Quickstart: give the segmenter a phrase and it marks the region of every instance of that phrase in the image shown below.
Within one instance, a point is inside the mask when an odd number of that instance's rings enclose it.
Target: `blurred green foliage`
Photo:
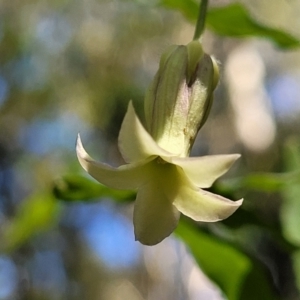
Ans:
[[[300,194],[300,145],[298,140],[290,140],[287,144],[285,148],[284,159],[285,157],[285,166],[288,171],[292,171],[296,172],[294,176],[296,180],[289,180],[288,182],[282,190],[283,198],[284,200],[282,204],[281,212],[281,216],[283,227],[283,231],[286,238],[292,243],[298,246],[300,246],[300,206],[299,196]]]
[[[51,228],[51,226],[55,225],[59,215],[59,205],[53,196],[45,193],[39,193],[41,194],[32,195],[26,199],[18,206],[15,216],[4,225],[4,233],[2,237],[1,250],[6,252],[10,252],[15,250],[34,236]]]
[[[104,198],[106,197],[111,198],[117,201],[132,201],[135,197],[135,193],[130,191],[124,191],[114,190],[89,179],[85,177],[79,175],[71,174],[73,175],[65,176],[54,183],[53,192],[55,196],[59,199],[66,201],[91,201],[96,200],[97,202],[99,198]]]
[[[170,43],[186,43],[192,36],[191,29],[178,12],[194,23],[198,12],[198,2],[193,0],[161,0],[156,7],[151,1],[86,1],[81,3],[74,1],[0,1],[0,193],[1,251],[13,262],[17,269],[15,293],[3,299],[112,299],[120,289],[123,299],[147,299],[147,295],[167,295],[171,299],[185,299],[189,295],[186,286],[180,289],[179,279],[168,286],[165,278],[154,275],[144,261],[130,267],[132,272],[121,270],[108,271],[105,259],[95,259],[95,250],[89,245],[85,234],[94,210],[94,205],[108,199],[120,209],[113,220],[104,215],[98,218],[107,220],[107,225],[92,238],[106,235],[112,241],[106,253],[118,248],[129,256],[129,244],[119,244],[113,226],[121,214],[127,220],[128,213],[121,210],[122,204],[134,201],[135,192],[111,190],[82,175],[75,153],[75,140],[78,131],[83,131],[91,149],[103,160],[119,164],[121,160],[116,148],[116,140],[128,101],[132,98],[142,119],[142,101],[144,92],[154,73],[161,53]],[[265,153],[255,153],[244,148],[237,140],[231,127],[232,112],[227,107],[228,94],[223,80],[217,91],[210,123],[204,127],[200,145],[195,145],[199,153],[217,153],[229,139],[228,151],[243,152],[243,160],[230,176],[219,181],[212,187],[213,191],[234,199],[244,196],[245,202],[241,209],[229,219],[216,224],[199,224],[183,219],[175,233],[187,247],[198,265],[221,290],[228,300],[268,299],[298,300],[300,293],[300,189],[300,168],[299,115],[293,121],[287,116],[284,122],[277,120],[277,139]],[[207,47],[225,61],[232,54],[231,50],[239,45],[241,37],[266,38],[282,49],[293,49],[299,46],[299,39],[284,31],[261,23],[239,2],[231,2],[224,6],[212,5],[207,16],[207,25],[216,35],[207,38]],[[300,65],[300,58],[292,55],[284,58],[273,49],[261,47],[269,66],[267,77],[295,74],[290,70]],[[38,263],[41,253],[58,253],[59,261],[55,266],[50,259]],[[52,272],[59,282],[51,286],[47,276]],[[223,126],[227,135],[214,138],[213,133],[218,133]],[[123,276],[126,284],[111,284]],[[226,41],[219,39],[218,35],[236,38]],[[159,294],[157,286],[163,287],[167,292]],[[83,217],[86,208],[91,210],[87,218]],[[278,16],[286,13],[278,8]],[[35,285],[36,278],[45,278]],[[0,285],[0,292],[4,290],[4,284]],[[291,27],[298,23],[291,20]]]
[[[227,298],[231,300],[261,298],[266,299],[276,299],[277,297],[274,291],[271,287],[271,280],[266,276],[265,271],[259,263],[239,250],[235,245],[231,245],[221,240],[214,236],[206,234],[189,223],[182,221],[176,231],[177,235],[181,238],[190,249],[200,267],[204,270],[206,274],[218,284],[224,292]],[[258,289],[253,289],[254,285]]]
[[[286,49],[298,47],[300,46],[300,40],[290,34],[278,29],[271,28],[256,21],[241,3],[236,2],[222,7],[214,8],[210,9],[207,15],[207,26],[216,33],[223,36],[240,37],[260,37],[269,39],[275,43],[278,47]],[[198,10],[198,5],[196,1],[192,0],[185,1],[179,0],[163,0],[159,3],[164,6],[181,11],[188,19],[194,22],[197,18]]]

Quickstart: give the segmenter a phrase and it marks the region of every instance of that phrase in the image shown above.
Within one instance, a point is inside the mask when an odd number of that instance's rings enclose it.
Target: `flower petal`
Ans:
[[[242,203],[243,199],[236,201],[232,201],[221,196],[199,189],[194,189],[185,185],[181,189],[178,195],[173,204],[180,212],[193,219],[197,221],[209,222],[213,222],[218,221],[224,219],[228,217],[236,211]]]
[[[123,121],[119,135],[119,148],[121,153],[123,157],[126,162],[135,162],[140,161],[149,157],[150,156],[158,156],[162,155],[168,157],[174,155],[159,147],[150,135],[145,129],[138,118],[132,104],[130,100],[128,107],[128,109]]]
[[[197,157],[190,157],[186,158],[176,157],[161,157],[166,161],[173,164],[180,166],[183,170],[185,174],[189,179],[192,183],[199,187],[203,188],[207,188],[211,186],[216,179],[222,175],[227,172],[232,165],[240,156],[239,154],[232,154],[228,155],[216,155]]]
[[[154,159],[152,158],[139,162],[121,166],[117,168],[112,167],[106,164],[94,161],[87,153],[83,147],[81,140],[78,134],[76,149],[78,159],[82,167],[93,177],[98,181],[103,184],[112,188],[119,189],[135,189],[144,183],[146,179],[149,172],[149,162]]]
[[[161,186],[154,181],[152,181],[141,187],[138,191],[137,198],[135,203],[133,221],[134,225],[135,239],[146,245],[155,245],[171,234],[178,224],[180,214],[176,208],[169,199],[165,195]]]
[[[139,188],[134,209],[134,224],[136,240],[137,240],[146,245],[155,245],[171,234],[176,227],[177,226],[180,214],[174,205],[172,204],[178,189],[177,181],[178,175],[177,166],[165,162],[159,158],[158,158],[149,163],[148,181],[144,185]]]

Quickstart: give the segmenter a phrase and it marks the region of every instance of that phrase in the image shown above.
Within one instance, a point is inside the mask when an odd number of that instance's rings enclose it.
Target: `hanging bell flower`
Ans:
[[[210,187],[216,179],[226,172],[240,155],[236,154],[226,155],[217,155],[198,157],[188,157],[197,133],[206,121],[212,102],[212,94],[218,82],[218,66],[211,57],[204,53],[199,42],[194,41],[185,46],[172,46],[161,58],[159,69],[146,95],[145,104],[146,129],[142,124],[136,114],[131,101],[119,132],[119,148],[126,164],[116,168],[92,159],[85,150],[79,136],[77,142],[77,156],[82,167],[92,176],[101,183],[116,189],[133,189],[137,190],[133,219],[135,238],[143,244],[148,245],[155,245],[171,234],[178,224],[180,213],[185,214],[196,221],[215,222],[226,218],[236,211],[244,200],[232,201],[202,189]]]

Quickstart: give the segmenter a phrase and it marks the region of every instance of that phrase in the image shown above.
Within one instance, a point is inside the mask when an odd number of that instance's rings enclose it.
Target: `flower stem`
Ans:
[[[194,34],[193,40],[196,40],[200,38],[204,29],[205,25],[205,21],[206,17],[208,2],[210,0],[201,0],[201,2],[199,6],[199,11],[196,26]]]

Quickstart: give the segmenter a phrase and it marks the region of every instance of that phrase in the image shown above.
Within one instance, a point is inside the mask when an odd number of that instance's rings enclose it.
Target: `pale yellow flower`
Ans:
[[[228,155],[217,155],[197,157],[182,157],[182,153],[175,154],[162,148],[145,129],[139,120],[131,103],[130,103],[119,133],[119,148],[122,155],[127,164],[115,168],[103,163],[94,161],[83,148],[80,138],[79,136],[77,142],[77,155],[80,163],[85,170],[100,183],[115,189],[133,189],[138,191],[134,207],[134,215],[133,219],[135,238],[143,244],[148,245],[155,245],[171,234],[178,224],[180,212],[196,221],[213,222],[227,218],[242,204],[242,200],[232,201],[204,190],[201,188],[209,188],[215,180],[226,172],[240,155],[236,154]]]

